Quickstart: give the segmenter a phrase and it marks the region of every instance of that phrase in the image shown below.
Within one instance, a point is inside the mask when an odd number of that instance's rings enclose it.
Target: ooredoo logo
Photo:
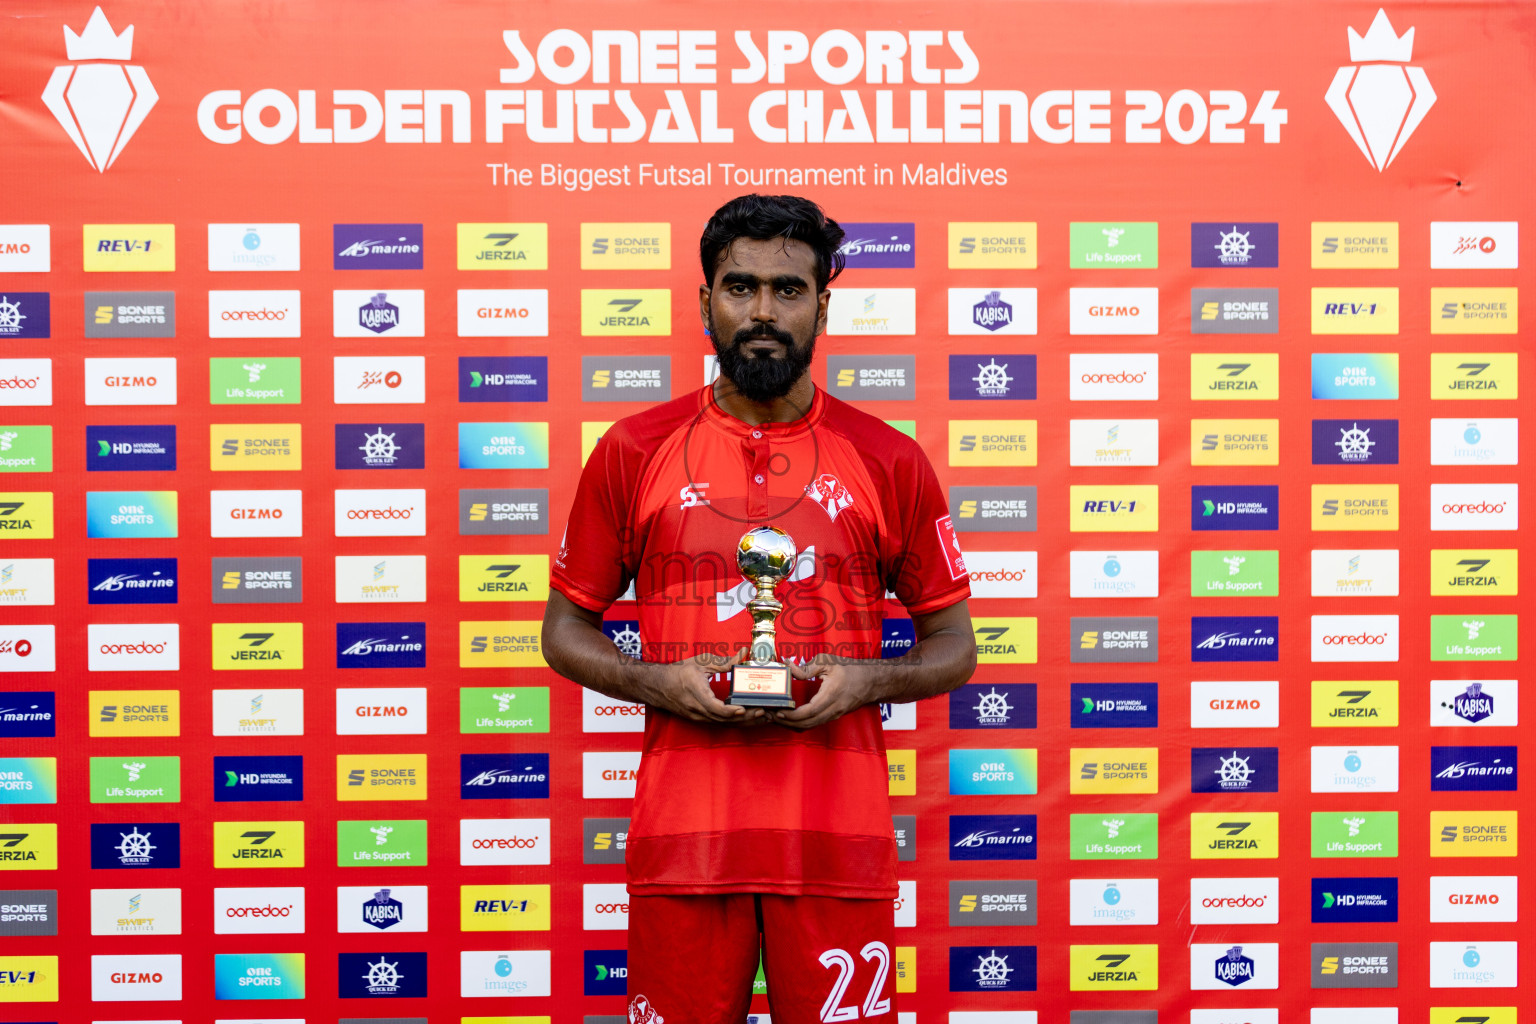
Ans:
[[[1038,554],[1032,551],[967,551],[965,556],[973,597],[1020,598],[1035,598],[1038,592]]]
[[[179,667],[179,623],[157,624],[126,623],[122,624],[88,624],[88,670],[93,671],[177,671]]]
[[[460,824],[460,864],[467,865],[548,865],[550,861],[550,818],[534,819],[461,819]]]
[[[345,490],[337,489],[335,493],[335,536],[426,536],[426,493],[424,489],[391,489]]]
[[[216,934],[295,934],[304,932],[306,925],[305,888],[297,887],[214,888],[214,930]]]
[[[52,404],[52,385],[53,379],[51,359],[0,359],[0,407],[13,406],[47,406]]]
[[[208,331],[209,337],[230,338],[297,338],[301,336],[300,294],[299,290],[276,290],[272,291],[209,291]]]
[[[646,710],[644,705],[620,701],[583,688],[583,718],[582,731],[588,733],[605,733],[622,732],[639,733],[644,731]]]
[[[1398,615],[1360,616],[1330,616],[1318,615],[1311,619],[1312,660],[1316,662],[1394,662],[1398,660],[1400,628]]]
[[[1275,924],[1279,921],[1278,877],[1259,878],[1190,878],[1190,921],[1195,924]]]
[[[1154,401],[1158,400],[1158,355],[1153,353],[1101,354],[1072,353],[1069,357],[1069,393],[1072,401]]]

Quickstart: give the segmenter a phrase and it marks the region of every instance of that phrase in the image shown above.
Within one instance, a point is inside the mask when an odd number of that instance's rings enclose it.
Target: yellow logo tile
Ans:
[[[295,423],[274,423],[270,424],[210,424],[210,470],[217,471],[298,470],[302,468],[302,425]]]
[[[83,230],[83,269],[87,272],[170,272],[176,269],[175,224],[85,224]]]
[[[948,227],[948,268],[953,269],[1036,269],[1038,265],[1037,222],[949,222]]]
[[[458,223],[457,228],[457,270],[546,270],[548,266],[548,223]]]

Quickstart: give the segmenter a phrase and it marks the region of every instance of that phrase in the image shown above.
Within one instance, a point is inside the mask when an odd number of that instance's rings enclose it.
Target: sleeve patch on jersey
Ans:
[[[947,560],[952,580],[959,580],[968,576],[963,554],[958,539],[958,535],[948,514],[935,520],[940,546]]]

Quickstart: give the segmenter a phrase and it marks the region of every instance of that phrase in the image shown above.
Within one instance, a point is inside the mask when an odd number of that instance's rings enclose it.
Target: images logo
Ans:
[[[1069,561],[1070,575],[1069,593],[1071,597],[1157,597],[1159,592],[1159,553],[1155,551],[1122,550],[1118,551],[1077,550],[1071,552]]]
[[[1349,747],[1335,746],[1315,746],[1311,748],[1311,791],[1315,793],[1352,792],[1399,792],[1399,748],[1395,746],[1370,746],[1358,745]]]
[[[101,173],[112,166],[158,100],[158,95],[143,67],[117,63],[93,63],[82,65],[71,64],[55,67],[42,96],[45,105],[94,169]],[[131,24],[120,34],[114,33],[99,5],[93,12],[82,33],[63,27],[68,61],[105,61],[124,62],[132,58],[133,28]]]
[[[1430,420],[1430,465],[1518,465],[1518,420],[1513,418],[1481,418],[1476,420],[1440,418]]]
[[[1347,29],[1352,66],[1340,66],[1324,98],[1364,156],[1378,172],[1385,170],[1400,152],[1438,97],[1421,67],[1407,66],[1412,57],[1414,29],[1410,28],[1400,37],[1395,33],[1384,9],[1379,9],[1367,33],[1362,37],[1352,26]]]
[[[300,270],[300,226],[296,223],[253,224],[245,223],[209,223],[208,228],[208,270],[213,271],[295,271]]]

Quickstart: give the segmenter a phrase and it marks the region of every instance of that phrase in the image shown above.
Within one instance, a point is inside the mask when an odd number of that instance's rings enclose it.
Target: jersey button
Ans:
[[[765,479],[762,474],[757,474],[754,478],[755,483],[760,485],[764,483]]]
[[[752,433],[752,437],[755,439],[759,439],[763,436],[761,431],[755,429]]]

